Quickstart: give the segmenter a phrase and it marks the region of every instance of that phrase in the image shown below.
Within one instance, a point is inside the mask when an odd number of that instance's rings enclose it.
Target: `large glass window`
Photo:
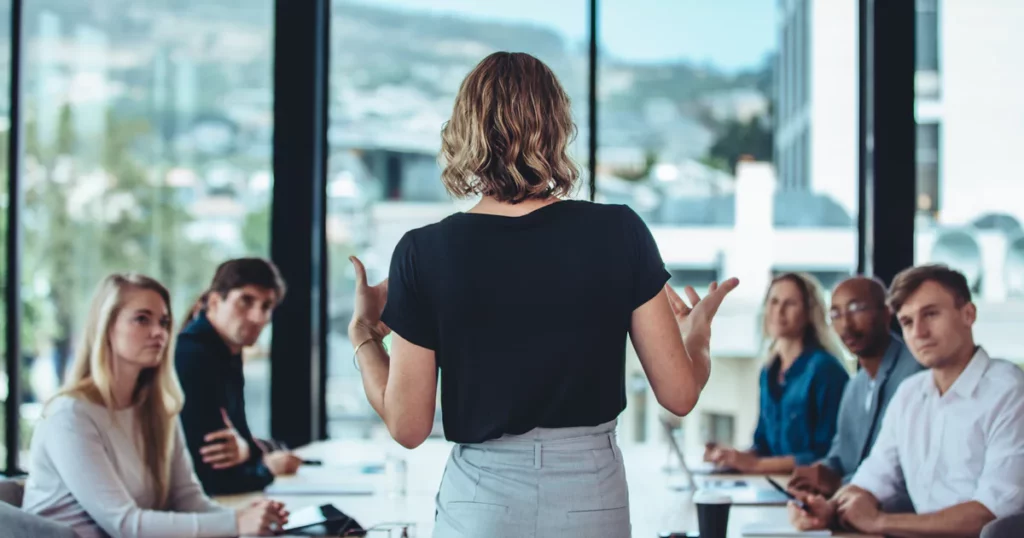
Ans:
[[[940,94],[941,87],[940,70],[940,0],[916,0],[915,11],[915,65],[916,69],[915,78],[916,93],[920,97],[934,98]]]
[[[328,237],[331,264],[330,331],[327,392],[328,432],[332,437],[367,437],[386,432],[365,398],[358,373],[354,369],[346,330],[351,314],[353,282],[347,256],[357,253],[366,264],[371,281],[386,277],[393,248],[406,231],[437,221],[464,206],[449,199],[441,183],[437,161],[442,124],[449,118],[457,90],[465,75],[489,53],[500,50],[529,52],[549,64],[573,99],[575,119],[581,130],[574,151],[577,161],[586,167],[587,42],[585,1],[544,2],[540,0],[492,3],[463,0],[379,0],[375,2],[333,2],[331,23],[328,206]],[[440,412],[434,433],[440,434]]]
[[[1024,143],[1024,129],[1019,121],[1024,111],[1019,95],[1024,76],[1012,68],[1019,61],[1014,52],[1023,39],[1018,30],[1024,23],[1024,12],[1019,3],[999,0],[984,0],[977,2],[918,2],[918,29],[928,14],[920,12],[923,3],[941,11],[941,19],[956,23],[936,25],[935,47],[941,50],[941,96],[918,95],[918,202],[934,200],[933,208],[917,217],[915,259],[917,263],[939,262],[964,271],[972,287],[978,307],[978,319],[974,327],[975,339],[993,355],[1024,363],[1024,342],[1019,337],[1020,318],[1024,313],[1024,203],[1024,183],[1020,179],[1020,149]],[[918,63],[918,78],[929,65]]]
[[[98,281],[112,271],[137,271],[156,277],[171,290],[178,320],[207,285],[218,262],[243,254],[267,255],[271,188],[273,4],[270,0],[229,1],[69,2],[26,0],[23,22],[24,234],[23,284],[25,379],[21,417],[30,425],[38,418],[41,406],[58,388],[80,338],[89,299]],[[246,368],[250,421],[255,434],[264,436],[269,428],[269,382],[265,340],[248,357]]]
[[[7,211],[9,204],[7,193],[8,187],[8,157],[9,138],[11,130],[9,118],[11,52],[9,46],[11,34],[11,0],[0,0],[0,291],[6,291],[7,259],[6,255]],[[5,408],[9,388],[6,367],[7,353],[6,344],[6,308],[5,295],[0,297],[0,473],[6,465],[6,417]]]
[[[915,65],[918,70],[935,72],[939,70],[939,41],[938,37],[939,27],[939,0],[916,0],[915,47]]]
[[[926,221],[933,221],[938,215],[940,210],[939,189],[939,158],[940,152],[939,137],[939,123],[918,123],[916,130],[916,143],[917,209],[918,215]]]
[[[648,223],[677,287],[699,282],[698,290],[714,280],[737,275],[743,283],[720,311],[712,344],[716,362],[709,385],[694,414],[682,421],[685,450],[697,453],[708,435],[735,441],[740,447],[750,443],[757,416],[757,376],[764,362],[758,322],[759,306],[774,271],[806,271],[830,285],[857,269],[857,2],[767,2],[756,0],[733,2],[727,10],[716,2],[600,1],[599,138],[597,201],[630,204]],[[628,384],[630,403],[621,419],[627,442],[659,441],[658,413],[663,413],[650,393],[635,355],[626,364],[632,378],[641,382]]]

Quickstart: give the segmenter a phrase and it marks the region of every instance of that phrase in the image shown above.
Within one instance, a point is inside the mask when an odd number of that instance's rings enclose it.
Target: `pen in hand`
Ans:
[[[791,493],[770,477],[765,477],[769,484],[789,498],[801,509],[808,514],[812,513],[809,506],[804,502]]]

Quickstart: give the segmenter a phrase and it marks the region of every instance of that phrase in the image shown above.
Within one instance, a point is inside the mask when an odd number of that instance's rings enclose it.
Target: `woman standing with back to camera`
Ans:
[[[630,523],[625,473],[614,433],[617,417],[626,406],[624,374],[628,332],[659,403],[677,415],[690,413],[710,374],[710,322],[726,294],[739,283],[734,278],[712,288],[703,301],[688,288],[692,309],[665,284],[669,277],[648,227],[629,207],[567,200],[580,174],[566,152],[575,132],[568,97],[547,65],[524,53],[495,53],[483,60],[464,80],[442,135],[443,183],[457,197],[481,196],[474,208],[406,234],[395,248],[388,281],[369,287],[363,265],[353,257],[357,275],[355,310],[349,329],[368,399],[399,444],[413,448],[426,440],[433,426],[438,371],[442,372],[442,406],[445,437],[455,443],[436,500],[435,537],[630,536]],[[390,354],[381,343],[381,337],[394,330]]]

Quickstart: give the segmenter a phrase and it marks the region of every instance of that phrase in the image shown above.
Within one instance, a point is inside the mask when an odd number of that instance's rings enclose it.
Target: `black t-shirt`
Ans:
[[[416,345],[434,350],[440,371],[442,416],[446,439],[460,443],[478,443],[507,434],[521,434],[537,427],[555,428],[598,425],[616,418],[625,407],[625,352],[632,311],[655,296],[669,278],[651,233],[637,214],[625,206],[563,200],[520,217],[457,213],[440,222],[406,233],[397,246],[390,267],[388,298],[382,320],[397,334]]]

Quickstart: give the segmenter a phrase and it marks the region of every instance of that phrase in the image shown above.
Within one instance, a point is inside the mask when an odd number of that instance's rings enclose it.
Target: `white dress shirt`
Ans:
[[[876,442],[869,456],[858,469],[851,483],[869,491],[880,501],[892,499],[904,484],[918,514],[931,513],[965,502],[976,501],[988,508],[997,518],[1024,510],[1024,372],[1013,363],[991,358],[979,347],[965,369],[943,396],[939,394],[931,371],[925,370],[906,379],[897,390],[888,408]]]

